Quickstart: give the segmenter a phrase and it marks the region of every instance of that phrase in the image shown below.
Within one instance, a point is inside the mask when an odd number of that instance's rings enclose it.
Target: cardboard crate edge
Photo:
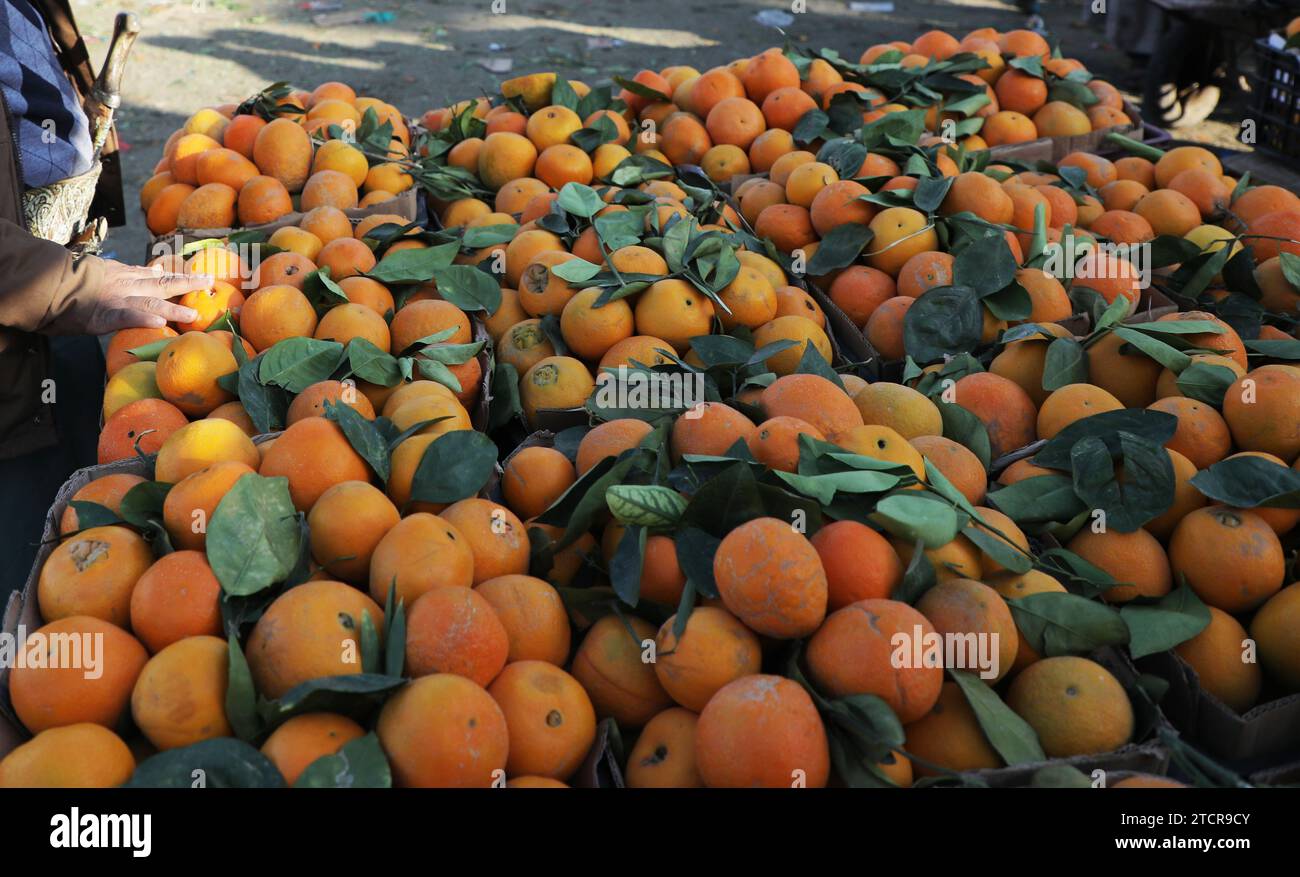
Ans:
[[[1140,658],[1139,666],[1166,680],[1171,686],[1162,702],[1162,710],[1175,728],[1191,742],[1203,747],[1214,757],[1234,761],[1269,758],[1275,756],[1286,758],[1300,750],[1300,693],[1295,693],[1257,704],[1243,713],[1238,713],[1201,687],[1194,669],[1173,650]]]

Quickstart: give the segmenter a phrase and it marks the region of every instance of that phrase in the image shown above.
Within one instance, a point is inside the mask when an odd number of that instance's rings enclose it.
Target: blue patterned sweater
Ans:
[[[31,189],[87,172],[92,165],[92,148],[87,119],[74,89],[58,62],[53,43],[39,14],[27,0],[0,0],[0,89],[8,108],[20,155],[23,183]]]

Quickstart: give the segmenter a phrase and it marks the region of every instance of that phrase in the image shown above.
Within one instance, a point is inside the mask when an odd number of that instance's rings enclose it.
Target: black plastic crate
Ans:
[[[1255,40],[1255,75],[1254,111],[1257,128],[1256,149],[1284,158],[1300,157],[1300,55],[1274,48],[1269,44],[1268,37]]]

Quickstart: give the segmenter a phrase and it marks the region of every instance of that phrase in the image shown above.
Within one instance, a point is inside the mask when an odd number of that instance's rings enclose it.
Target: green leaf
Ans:
[[[78,531],[84,530],[96,527],[119,525],[127,523],[119,515],[108,508],[98,503],[84,500],[72,500],[68,503],[76,514]]]
[[[494,433],[514,420],[521,420],[524,416],[518,390],[519,384],[519,374],[512,364],[504,362],[497,362],[492,372],[491,387],[491,399],[489,411],[489,432]]]
[[[549,101],[551,105],[563,106],[568,109],[577,111],[580,99],[570,82],[562,77],[557,77],[553,85]]]
[[[281,387],[297,395],[311,385],[330,378],[342,362],[344,355],[344,346],[336,341],[327,341],[303,337],[295,337],[280,341],[259,356],[258,381],[263,384]]]
[[[823,136],[828,127],[829,117],[827,113],[815,108],[806,112],[797,122],[792,132],[792,136],[796,143],[807,144]]]
[[[1100,437],[1113,455],[1120,452],[1118,433],[1123,431],[1151,442],[1162,445],[1173,435],[1177,425],[1177,418],[1164,412],[1145,409],[1125,409],[1100,413],[1084,418],[1069,425],[1045,444],[1032,459],[1035,464],[1042,467],[1065,470],[1070,468],[1071,450],[1076,442],[1091,436]]]
[[[991,445],[986,426],[974,413],[954,402],[945,402],[941,400],[937,405],[943,422],[943,436],[964,446],[973,452],[987,472],[991,464]]]
[[[844,390],[843,382],[839,375],[825,359],[811,341],[806,341],[804,350],[796,367],[796,373],[805,374],[813,374],[824,378],[840,389]]]
[[[913,605],[929,590],[937,584],[937,576],[933,564],[925,553],[925,543],[919,540],[914,543],[912,556],[904,573],[902,581],[891,597],[900,601]]]
[[[595,265],[580,258],[576,257],[550,268],[551,274],[571,284],[584,284],[599,274],[602,270],[600,266]]]
[[[498,224],[494,225],[467,227],[464,231],[461,240],[461,247],[468,250],[477,250],[488,247],[509,243],[518,232],[518,226],[513,224]]]
[[[635,80],[621,76],[612,76],[613,81],[620,86],[635,95],[649,100],[653,102],[671,103],[672,99],[670,95],[665,94],[649,86]]]
[[[1279,359],[1287,361],[1300,361],[1300,340],[1292,339],[1267,340],[1253,339],[1244,342],[1248,352],[1268,358]]]
[[[868,226],[856,223],[849,223],[836,226],[822,238],[819,247],[807,264],[806,273],[813,277],[820,277],[852,264],[873,237],[873,233]]]
[[[1120,480],[1110,450],[1100,436],[1089,436],[1076,443],[1071,451],[1074,491],[1087,507],[1104,511],[1107,528],[1129,534],[1168,510],[1173,501],[1175,482],[1171,458],[1164,448],[1121,430],[1117,434],[1125,475],[1125,479]]]
[[[406,624],[405,603],[396,597],[396,581],[395,576],[389,586],[384,609],[385,633],[383,639],[385,652],[384,657],[384,671],[387,676],[401,677],[405,662]]]
[[[206,539],[207,560],[226,594],[240,596],[250,595],[281,581],[293,570],[299,554],[301,534],[296,510],[290,497],[287,477],[268,478],[250,473],[241,477],[221,499],[208,524]]]
[[[1212,363],[1193,361],[1178,374],[1176,381],[1179,390],[1187,397],[1221,408],[1225,394],[1231,385],[1237,380],[1237,376],[1230,368]]]
[[[560,207],[570,214],[589,219],[607,206],[597,191],[591,187],[573,182],[567,182],[561,189],[556,200]]]
[[[424,283],[434,279],[438,270],[450,267],[460,248],[460,242],[454,241],[432,247],[407,249],[388,254],[369,271],[366,276],[385,285],[394,284]]]
[[[1191,361],[1189,356],[1176,348],[1158,339],[1144,333],[1125,327],[1119,327],[1113,330],[1115,335],[1137,348],[1144,354],[1175,373],[1179,373],[1189,365]]]
[[[1053,391],[1072,384],[1088,383],[1088,363],[1087,352],[1081,343],[1073,338],[1056,338],[1048,345],[1042,379],[1042,389]]]
[[[279,725],[292,716],[313,712],[336,712],[356,718],[364,719],[374,713],[393,691],[406,683],[404,678],[374,674],[359,673],[315,678],[299,684],[275,701],[262,702],[261,711],[264,721],[271,725]]]
[[[336,753],[318,758],[307,766],[294,783],[294,788],[392,788],[391,770],[376,734],[372,732],[362,737],[349,741]]]
[[[673,168],[651,156],[636,154],[623,159],[610,174],[609,180],[613,185],[625,188],[633,187],[649,180],[669,178],[676,174]]]
[[[713,570],[713,559],[721,540],[700,529],[693,527],[685,527],[677,530],[673,538],[678,561],[690,587],[704,597],[714,599],[719,596]]]
[[[411,502],[452,503],[476,495],[490,479],[497,460],[496,445],[484,434],[471,430],[454,430],[438,437],[426,448],[412,478]]]
[[[1071,478],[1061,475],[1031,477],[988,493],[988,500],[992,506],[1005,514],[1022,527],[1026,525],[1069,521],[1086,509],[1084,502],[1075,494]]]
[[[236,636],[232,635],[228,637],[228,666],[227,683],[224,706],[227,719],[239,739],[250,742],[254,741],[261,732],[262,728],[256,705],[256,693],[247,662]]]
[[[174,339],[174,337],[168,337],[143,345],[133,348],[127,351],[139,361],[156,361],[161,353]],[[239,345],[234,345],[237,350]]]
[[[382,672],[382,665],[379,634],[372,619],[368,613],[363,613],[361,617],[359,638],[362,673],[377,673]]]
[[[922,177],[914,188],[912,196],[913,204],[917,209],[927,213],[932,213],[937,210],[950,190],[954,177]]]
[[[979,346],[983,331],[983,311],[980,300],[972,288],[951,286],[931,288],[918,297],[904,315],[903,336],[905,351],[919,363],[929,363],[943,360],[945,356],[972,351]]]
[[[360,379],[379,386],[393,387],[403,379],[395,357],[364,338],[354,337],[345,346],[345,356],[350,372]]]
[[[1260,507],[1300,509],[1300,472],[1261,457],[1249,456],[1238,456],[1224,459],[1191,477],[1190,484],[1212,501],[1236,508],[1251,509]]]
[[[500,284],[493,276],[471,265],[451,265],[436,270],[433,276],[439,294],[442,298],[467,312],[484,311],[489,314],[494,314],[500,306],[502,297]]]
[[[387,483],[391,469],[391,463],[387,440],[377,427],[374,421],[367,419],[349,405],[327,399],[324,403],[324,414],[325,418],[338,424],[351,446],[366,462],[383,483]]]
[[[867,470],[857,470],[809,475],[773,470],[774,475],[798,492],[825,505],[831,504],[837,492],[853,494],[884,493],[899,485],[899,477],[883,471]]]
[[[959,520],[956,512],[951,506],[934,496],[915,491],[906,491],[884,497],[876,504],[876,514],[882,526],[892,534],[911,542],[920,540],[929,545],[940,546],[946,544],[956,537],[959,529]]]
[[[290,403],[288,391],[280,387],[264,385],[259,377],[262,364],[265,360],[265,353],[242,364],[237,374],[236,392],[242,405],[252,421],[258,434],[262,434],[280,430],[286,425],[287,411]]]
[[[349,299],[346,293],[331,277],[331,271],[329,267],[324,267],[307,275],[303,285],[302,290],[317,312],[321,313],[337,305],[347,303]]]
[[[1121,646],[1128,642],[1129,630],[1117,609],[1103,603],[1074,594],[1057,592],[1045,592],[1006,600],[1020,634],[1036,652],[1044,656],[1085,655],[1106,645]]]
[[[953,268],[953,286],[972,289],[982,297],[1003,289],[1013,282],[1019,267],[1006,239],[1001,232],[989,232],[982,239],[966,245],[955,257]]]
[[[1067,79],[1057,79],[1048,88],[1048,101],[1062,101],[1084,110],[1098,102],[1099,98],[1083,83]]]
[[[558,551],[577,540],[581,535],[589,531],[597,517],[607,511],[605,495],[608,488],[623,482],[626,474],[643,452],[638,450],[626,451],[617,458],[606,457],[588,470],[549,508],[536,518],[537,523],[566,528],[564,535],[554,546],[554,550]]]
[[[762,495],[749,463],[737,461],[703,483],[692,496],[683,517],[683,522],[721,538],[741,524],[765,514]]]
[[[1046,761],[1046,756],[1032,727],[1008,707],[986,682],[970,671],[948,669],[949,676],[958,684],[971,707],[987,740],[1008,765]]]
[[[589,154],[593,153],[599,146],[619,140],[619,133],[615,124],[608,116],[602,115],[596,119],[592,127],[585,127],[573,133],[570,137],[572,143]]]
[[[247,742],[229,737],[220,737],[159,753],[146,759],[138,765],[130,780],[125,784],[125,788],[283,788],[285,784],[282,774],[268,758]]]
[[[623,533],[610,564],[609,574],[611,584],[616,594],[624,603],[635,607],[639,601],[641,579],[647,533],[645,528],[637,524],[629,524]]]
[[[605,498],[610,511],[620,523],[654,529],[665,529],[675,527],[687,507],[687,500],[676,491],[668,487],[652,485],[628,485],[612,485],[606,492]]]
[[[1095,596],[1119,584],[1110,574],[1074,553],[1062,548],[1049,548],[1038,555],[1038,568],[1059,579],[1064,579],[1073,592],[1080,592],[1086,597]]]
[[[1210,624],[1210,611],[1190,588],[1183,584],[1153,605],[1132,603],[1125,604],[1119,611],[1130,632],[1130,654],[1136,659],[1170,649],[1194,637]]]
[[[1017,548],[1001,537],[981,526],[975,521],[971,521],[962,529],[962,533],[978,548],[998,564],[1015,573],[1023,573],[1032,568],[1032,557]]]

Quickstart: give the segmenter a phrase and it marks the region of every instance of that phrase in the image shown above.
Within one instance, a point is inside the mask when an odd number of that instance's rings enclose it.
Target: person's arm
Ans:
[[[184,323],[197,319],[194,311],[168,300],[189,292],[209,288],[214,279],[206,275],[171,274],[85,255],[77,260],[62,246],[36,237],[12,222],[0,220],[0,327],[50,334],[102,334],[130,327],[161,327],[169,321]]]

